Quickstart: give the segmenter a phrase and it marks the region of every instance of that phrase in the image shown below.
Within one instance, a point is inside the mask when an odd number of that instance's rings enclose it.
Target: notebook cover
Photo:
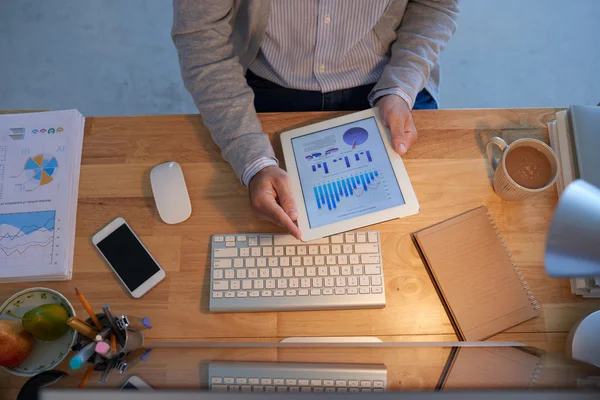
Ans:
[[[578,169],[580,178],[595,186],[600,188],[600,159],[598,156],[598,149],[600,149],[600,107],[592,106],[573,105],[570,109],[570,113],[573,132]]]
[[[413,234],[413,238],[438,293],[460,340],[476,341],[485,339],[516,325],[539,315],[539,307],[486,208],[480,207],[420,231]]]
[[[505,389],[527,389],[535,385],[539,378],[543,367],[542,358],[526,352],[518,348],[510,347],[463,347],[455,348],[456,352],[451,353],[446,366],[446,373],[442,375],[438,387],[442,390]]]

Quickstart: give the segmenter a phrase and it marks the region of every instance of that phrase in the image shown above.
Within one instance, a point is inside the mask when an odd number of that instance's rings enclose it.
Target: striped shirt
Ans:
[[[373,28],[389,5],[390,0],[273,0],[266,33],[257,56],[249,67],[252,72],[281,86],[302,90],[319,91],[324,93],[374,83],[379,79],[389,59],[387,52],[377,37]],[[259,171],[267,166],[277,165],[277,160],[264,157],[253,162],[244,168],[241,181],[247,186],[252,177]],[[371,103],[382,95],[394,93],[400,95],[411,105],[410,98],[395,88],[369,97]]]

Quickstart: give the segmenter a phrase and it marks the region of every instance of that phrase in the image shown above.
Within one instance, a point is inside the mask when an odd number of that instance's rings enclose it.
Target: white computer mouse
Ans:
[[[176,224],[185,221],[191,214],[191,204],[187,188],[181,167],[177,162],[168,162],[156,166],[151,170],[150,177],[152,190],[156,205],[160,216],[163,221],[168,224]]]

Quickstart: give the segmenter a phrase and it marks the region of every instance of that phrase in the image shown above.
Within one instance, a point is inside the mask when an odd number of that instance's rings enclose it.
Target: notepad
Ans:
[[[489,213],[485,207],[480,207],[412,234],[413,240],[422,257],[431,278],[460,340],[476,341],[485,339],[518,324],[538,316],[540,308]]]
[[[442,390],[511,389],[520,390],[532,388],[538,380],[543,369],[543,360],[538,356],[527,352],[521,348],[509,347],[465,347],[461,348],[454,348],[450,355],[437,387]]]

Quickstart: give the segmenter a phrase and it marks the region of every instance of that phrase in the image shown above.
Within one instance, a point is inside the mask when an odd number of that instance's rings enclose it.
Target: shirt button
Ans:
[[[325,69],[325,64],[324,66],[323,64],[319,66],[319,71],[323,72]]]
[[[329,24],[331,22],[331,18],[328,16],[327,15],[324,19],[324,23]]]

